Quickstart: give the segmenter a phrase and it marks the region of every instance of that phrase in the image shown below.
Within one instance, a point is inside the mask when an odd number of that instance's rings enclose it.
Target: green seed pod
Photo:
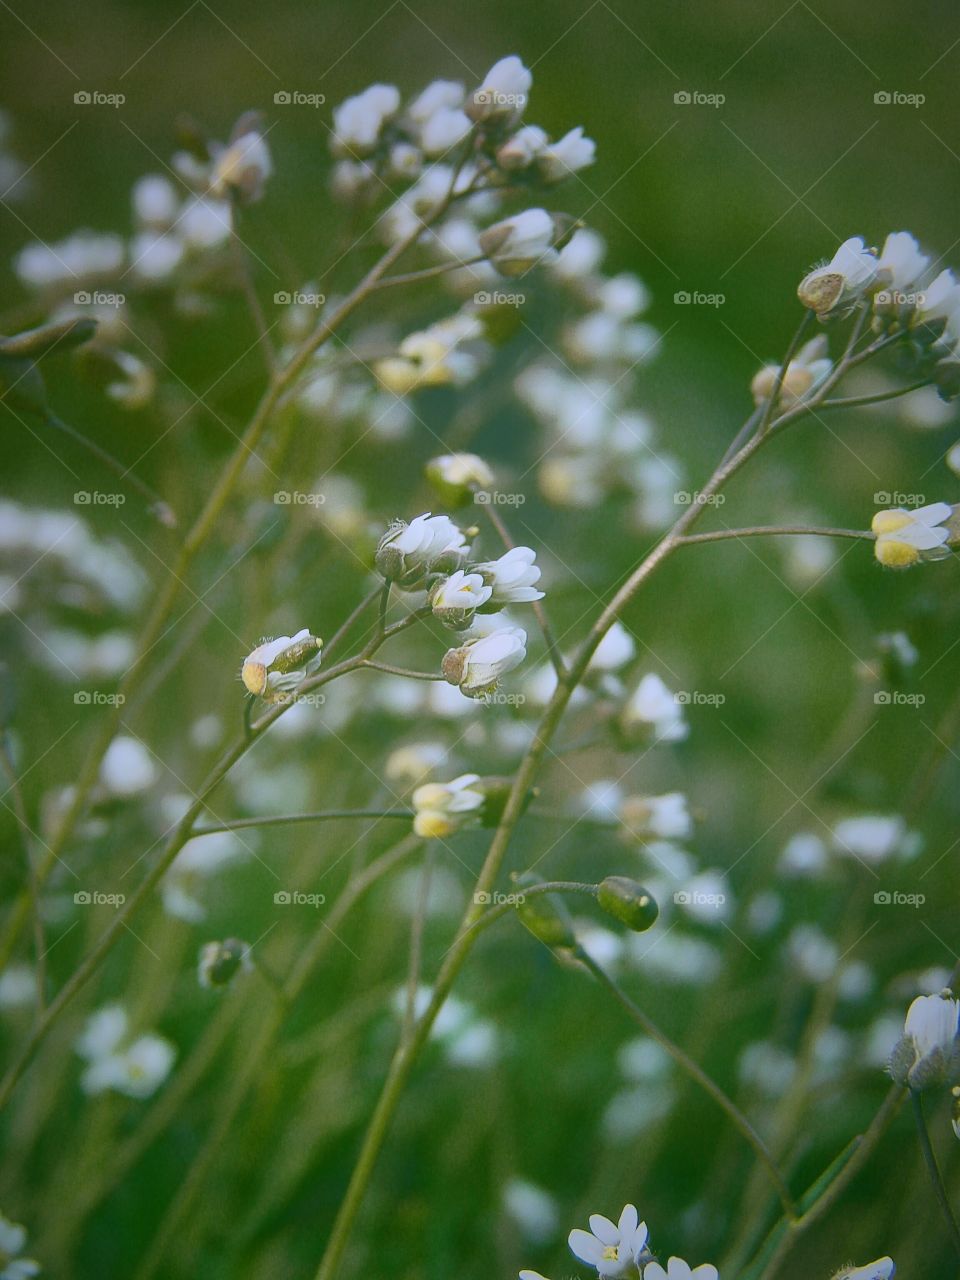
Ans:
[[[659,914],[658,904],[649,892],[638,882],[627,877],[608,876],[598,885],[597,900],[602,910],[636,932],[646,931],[655,923]]]
[[[521,888],[516,909],[518,917],[526,928],[540,941],[551,948],[573,949],[576,944],[570,917],[563,905],[552,895],[545,894],[523,895]]]

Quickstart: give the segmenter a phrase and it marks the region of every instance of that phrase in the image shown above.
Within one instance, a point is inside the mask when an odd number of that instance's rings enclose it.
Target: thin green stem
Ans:
[[[910,1094],[920,1148],[929,1175],[935,1198],[946,1222],[956,1254],[960,1259],[960,1229],[946,1190],[929,1134],[924,1113],[922,1094],[911,1089]]]
[[[793,526],[751,526],[733,529],[726,529],[682,536],[678,540],[678,545],[688,545],[763,536],[817,536],[863,540],[876,540],[873,532],[831,527],[795,525]]]
[[[776,1162],[760,1136],[747,1118],[730,1098],[702,1068],[654,1022],[582,948],[578,948],[577,957],[627,1012],[646,1034],[659,1043],[687,1075],[718,1103],[756,1154],[778,1194],[786,1217],[793,1222],[798,1215],[794,1199]]]

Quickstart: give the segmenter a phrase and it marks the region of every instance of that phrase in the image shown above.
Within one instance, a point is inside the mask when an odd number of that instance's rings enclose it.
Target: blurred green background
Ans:
[[[794,289],[803,272],[852,234],[878,245],[889,230],[909,229],[945,266],[959,261],[960,130],[956,108],[960,14],[945,4],[701,3],[366,3],[11,3],[0,10],[13,150],[29,167],[22,200],[0,206],[2,261],[34,236],[53,241],[80,227],[127,231],[131,183],[170,156],[176,117],[188,112],[219,138],[248,107],[267,112],[276,173],[248,225],[250,238],[287,288],[313,278],[330,294],[358,276],[364,251],[334,266],[350,233],[326,192],[330,108],[375,79],[396,83],[406,95],[437,76],[474,81],[501,55],[516,51],[535,73],[528,118],[557,134],[578,123],[598,142],[598,163],[558,191],[556,203],[595,226],[609,242],[606,269],[637,271],[654,293],[649,317],[665,335],[658,359],[641,372],[639,402],[697,487],[749,411],[749,381],[761,361],[781,355],[800,317]],[[724,708],[692,707],[690,742],[643,764],[643,790],[685,789],[704,818],[698,849],[706,866],[731,867],[739,896],[764,883],[787,835],[852,812],[902,809],[925,835],[926,906],[907,920],[862,908],[873,886],[847,879],[797,912],[839,937],[853,902],[873,927],[856,954],[875,969],[881,993],[904,970],[951,964],[957,943],[956,823],[960,817],[954,708],[960,615],[955,564],[882,574],[864,545],[842,543],[840,564],[808,590],[785,577],[783,548],[760,542],[685,551],[625,618],[648,659],[679,687],[723,691]],[[507,1066],[458,1075],[429,1054],[402,1108],[361,1220],[371,1276],[480,1279],[526,1264],[564,1275],[562,1235],[588,1212],[636,1200],[656,1237],[690,1260],[717,1259],[730,1244],[747,1154],[709,1102],[686,1087],[668,1125],[621,1147],[603,1144],[597,1123],[618,1081],[615,1054],[631,1030],[587,985],[515,932],[488,940],[466,976],[464,992],[514,1040]],[[402,982],[406,927],[383,892],[348,934],[363,963],[337,950],[296,1030],[333,1018],[324,1072],[311,1057],[271,1073],[209,1174],[197,1236],[185,1239],[179,1275],[266,1277],[311,1274],[392,1044],[390,1023],[335,1034],[342,1001]],[[942,462],[956,423],[920,430],[894,409],[805,424],[731,486],[723,523],[812,521],[866,528],[878,490],[924,491],[928,501],[957,499],[957,478]],[[140,728],[178,768],[198,774],[183,728],[199,714],[231,705],[238,633],[255,643],[269,615],[328,634],[358,596],[355,571],[331,541],[314,536],[288,560],[268,547],[212,598],[229,629],[209,618],[162,700],[138,710]],[[797,1249],[785,1274],[828,1277],[844,1260],[893,1253],[907,1276],[953,1274],[905,1116],[843,1202]],[[106,1161],[137,1113],[79,1117],[68,1034],[48,1045],[20,1125],[8,1133],[16,1175],[0,1208],[56,1241],[57,1206],[72,1178]],[[740,1047],[767,1034],[773,1007],[786,1043],[799,1041],[814,995],[789,982],[774,941],[761,957],[734,947],[723,979],[691,991],[645,991],[651,1010],[731,1090]],[[62,1275],[128,1275],[203,1138],[207,1102],[232,1070],[227,1052],[200,1093],[95,1215]],[[250,338],[241,304],[220,307],[215,321],[167,332],[163,352],[177,378],[198,393],[214,383],[217,414],[240,425],[255,401],[262,374],[253,356],[229,369]],[[606,597],[651,542],[598,512],[558,513],[530,500],[514,533],[562,556],[590,591]],[[143,474],[195,510],[232,440],[201,408],[151,453]],[[802,1186],[876,1110],[885,1081],[852,1061],[848,1089],[823,1092],[807,1114],[796,1185]],[[185,1044],[211,1015],[191,990],[195,933],[157,917],[149,934],[165,965],[145,969],[157,1021]],[[378,520],[427,508],[418,477],[437,441],[419,437],[351,459]],[[168,426],[159,411],[128,417],[73,384],[69,366],[50,370],[53,400],[124,458],[138,454]],[[72,486],[13,418],[6,418],[2,494],[54,507],[69,506]],[[5,628],[23,709],[18,724],[28,762],[56,741],[66,711],[29,659],[30,636]],[[858,667],[874,659],[877,632],[905,629],[921,653],[912,686],[923,706],[875,708]],[[562,1208],[555,1248],[530,1249],[502,1226],[500,1187],[515,1174],[551,1190]],[[517,408],[484,423],[475,447],[520,472],[540,453]],[[551,855],[551,873],[624,868],[622,848],[573,837]],[[559,632],[580,636],[591,595],[554,564],[550,604]],[[314,805],[367,803],[371,782],[324,746],[333,783]],[[70,776],[84,744],[76,734],[28,780],[30,803]],[[377,764],[410,726],[382,718],[355,731],[351,748]],[[218,907],[207,935],[257,931],[243,885]],[[289,834],[270,843],[277,859],[324,860],[340,837],[322,834],[307,849]],[[263,1172],[281,1133],[293,1169],[275,1192]],[[273,107],[280,89],[326,94],[326,107]],[[78,89],[125,93],[122,108],[75,106]],[[676,305],[678,290],[724,294],[719,308]],[[33,318],[10,273],[3,311]],[[532,829],[515,858],[523,866],[552,838]],[[555,769],[544,782],[547,802],[560,801],[570,782]],[[79,953],[79,938],[50,961],[61,979]],[[725,95],[718,107],[675,102],[681,92]],[[599,758],[584,777],[616,776],[626,763]],[[451,400],[422,409],[441,437]],[[877,93],[924,94],[921,106],[876,102]],[[947,1180],[960,1181],[956,1146],[941,1145]],[[121,981],[125,960],[115,954],[99,998]],[[448,943],[430,926],[428,973]],[[201,566],[208,584],[223,567],[223,546]],[[464,859],[478,866],[483,840],[465,837]],[[154,538],[146,519],[127,509],[138,537]],[[93,511],[92,522],[113,535],[110,511]],[[161,566],[127,538],[149,575]],[[120,840],[147,840],[134,822]],[[262,1008],[237,1011],[253,1027]]]

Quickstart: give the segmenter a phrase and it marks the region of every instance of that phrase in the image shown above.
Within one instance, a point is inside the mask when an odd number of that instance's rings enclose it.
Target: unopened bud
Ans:
[[[201,985],[207,988],[222,988],[228,986],[237,974],[242,971],[249,971],[252,967],[249,945],[239,939],[229,938],[222,941],[209,942],[201,948],[198,969],[198,976]]]
[[[636,932],[645,932],[656,922],[659,912],[658,904],[651,894],[638,882],[628,877],[608,876],[598,886],[597,901],[602,910]]]

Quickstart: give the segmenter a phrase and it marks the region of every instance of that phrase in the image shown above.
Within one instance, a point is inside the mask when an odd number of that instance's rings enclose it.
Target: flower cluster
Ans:
[[[176,1051],[168,1040],[154,1033],[145,1033],[132,1038],[129,1033],[129,1021],[125,1011],[119,1004],[102,1007],[90,1016],[75,1046],[76,1053],[88,1063],[81,1081],[82,1087],[87,1094],[97,1094],[110,1090],[138,1099],[150,1097],[168,1076],[176,1057]]]

